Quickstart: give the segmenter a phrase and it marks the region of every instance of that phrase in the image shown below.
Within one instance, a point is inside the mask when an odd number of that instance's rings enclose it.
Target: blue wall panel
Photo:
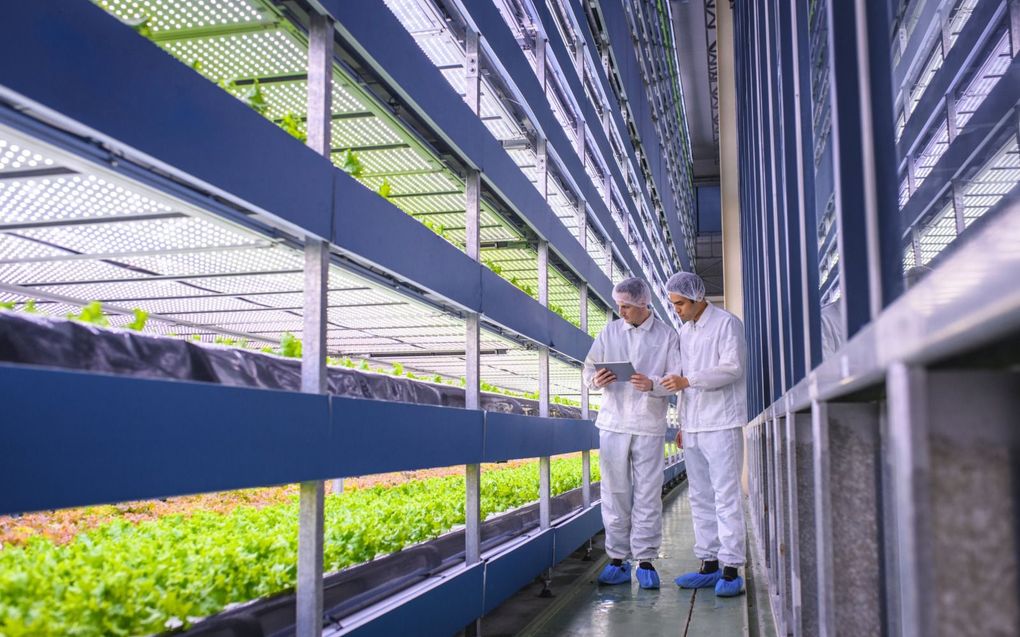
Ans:
[[[525,334],[544,346],[549,344],[548,319],[549,311],[538,303],[530,296],[486,268],[481,269],[482,290],[482,310],[487,317],[512,330]]]
[[[553,547],[554,531],[549,529],[515,547],[510,551],[486,562],[484,605],[484,613],[490,612],[532,580],[544,570],[553,565]]]
[[[583,450],[587,447],[590,441],[589,435],[592,426],[589,421],[568,419],[546,418],[494,412],[487,412],[485,420],[485,439],[483,455],[483,462],[496,462],[519,458],[531,458]]]
[[[411,278],[415,283],[477,312],[481,310],[481,267],[454,246],[371,190],[366,188],[342,171],[336,170],[335,174],[335,210],[336,220],[332,240],[335,245],[403,278]]]
[[[0,22],[0,59],[19,61],[0,65],[1,86],[142,153],[325,239],[330,236],[332,166],[304,145],[135,32],[90,2],[16,2],[6,8],[4,20]]]
[[[331,450],[339,452],[341,443],[330,420],[328,397],[278,391],[227,387],[212,384],[149,380],[0,364],[0,386],[4,386],[6,418],[0,421],[0,435],[5,449],[0,467],[0,514],[287,483],[330,477],[326,468]]]
[[[429,591],[391,609],[369,622],[351,631],[349,635],[359,637],[391,637],[395,635],[452,635],[483,614],[483,594],[485,579],[485,564],[481,562],[463,571],[446,577],[443,582]]]
[[[336,442],[332,455],[339,474],[334,471],[335,478],[481,462],[484,428],[482,411],[371,400],[330,397],[331,419]]]
[[[596,504],[568,522],[554,527],[554,546],[553,563],[557,564],[583,545],[587,540],[602,530],[603,526],[601,511],[601,504]]]

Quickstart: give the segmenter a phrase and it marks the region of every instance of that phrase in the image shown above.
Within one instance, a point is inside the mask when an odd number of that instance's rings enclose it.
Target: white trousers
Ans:
[[[695,556],[702,560],[718,560],[726,566],[743,566],[745,562],[745,527],[740,484],[743,460],[743,427],[736,427],[719,431],[683,433],[683,439],[689,495],[695,534]]]
[[[658,555],[662,534],[662,504],[661,495],[664,467],[664,437],[660,435],[635,435],[601,430],[600,435],[599,461],[601,474],[602,515],[606,533],[605,549],[611,559],[654,560]]]

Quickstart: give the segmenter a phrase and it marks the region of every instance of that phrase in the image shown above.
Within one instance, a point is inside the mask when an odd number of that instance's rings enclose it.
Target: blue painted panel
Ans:
[[[446,576],[441,584],[397,606],[390,608],[383,614],[346,634],[358,637],[391,637],[395,635],[453,635],[483,613],[483,591],[486,580],[484,562],[479,563],[453,576]]]
[[[4,408],[9,417],[0,420],[0,437],[4,442],[4,461],[0,463],[0,514],[287,483],[331,477],[326,469],[330,451],[341,445],[330,422],[328,397],[270,390],[234,388],[211,384],[157,380],[51,370],[24,366],[0,365],[0,386],[5,388]]]
[[[557,564],[567,557],[603,528],[600,502],[571,520],[558,526],[554,527],[554,548],[553,563]]]
[[[992,133],[996,131],[1003,121],[1014,114],[1014,108],[1020,99],[1020,57],[1014,59],[1005,73],[971,117],[967,124],[932,169],[928,176],[903,208],[901,215],[908,227],[912,226],[925,216],[934,202],[939,199],[951,179],[955,178],[965,165],[976,165],[975,156]]]
[[[540,237],[552,240],[548,233],[552,225],[563,227],[537,189],[527,178],[504,149],[499,141],[486,131],[484,138],[479,141],[483,166],[482,178],[491,189],[501,195],[531,226]],[[469,110],[464,116],[477,119]],[[584,274],[583,270],[578,270],[579,274]]]
[[[911,153],[920,150],[914,147],[937,109],[943,109],[945,96],[950,91],[950,86],[960,80],[960,75],[970,70],[971,64],[979,65],[984,62],[979,58],[968,64],[967,59],[975,56],[975,51],[980,47],[982,38],[992,32],[1000,14],[1006,11],[1006,3],[998,2],[987,2],[976,4],[939,70],[930,81],[920,100],[911,113],[897,145],[897,158],[904,159]],[[911,41],[926,35],[926,29],[914,29]],[[911,59],[914,57],[908,53],[903,59]],[[903,65],[897,64],[897,75]],[[941,110],[941,118],[945,119],[945,111]],[[926,6],[924,10],[929,10],[933,7]],[[926,56],[931,50],[921,53]],[[930,22],[917,22],[922,25]]]
[[[372,400],[331,397],[331,419],[337,442],[332,452],[332,476],[341,477],[446,466],[481,462],[485,418],[482,411]]]
[[[430,290],[476,312],[482,310],[481,273],[483,268],[454,246],[390,203],[343,172],[335,169],[335,227],[332,239],[334,244],[398,276]],[[527,325],[522,325],[522,332],[527,333]]]
[[[552,446],[548,455],[555,455],[586,450],[590,448],[592,432],[595,428],[591,421],[576,419],[549,419],[553,421]]]
[[[549,311],[528,295],[486,268],[481,268],[482,294],[482,312],[492,320],[514,331],[527,336],[544,345],[549,345],[548,323]]]
[[[428,59],[392,14],[373,3],[361,3],[325,0],[322,5],[336,19],[339,31],[363,56],[375,63],[374,67],[390,79],[392,88],[411,104],[417,106],[416,113],[426,119],[434,130],[456,148],[467,162],[482,171],[487,184],[504,198],[532,227],[541,237],[548,238],[556,250],[579,275],[586,278],[594,265],[588,255],[570,248],[572,237],[502,147]],[[611,290],[607,293],[603,285],[593,289],[607,302],[611,302]]]
[[[417,113],[428,120],[433,129],[462,151],[463,155],[475,168],[483,169],[478,160],[481,156],[481,140],[491,136],[481,121],[473,115],[462,98],[457,95],[438,69],[432,64],[392,13],[378,2],[352,2],[345,0],[322,0],[318,3],[336,20],[336,27],[345,40],[362,56],[375,62],[375,68],[387,77],[390,86],[408,102],[417,106]]]
[[[697,193],[698,219],[698,229],[699,233],[718,233],[722,231],[721,224],[721,202],[720,187],[717,185],[713,186],[701,186],[696,189]]]
[[[19,61],[0,65],[0,85],[118,142],[122,143],[323,238],[330,236],[332,166],[300,142],[90,2],[26,2],[9,5],[0,24],[0,59]]]
[[[635,126],[646,154],[656,187],[662,199],[671,198],[668,182],[663,172],[664,160],[657,132],[651,119],[651,105],[648,100],[642,76],[641,67],[636,57],[628,20],[621,2],[600,2],[599,5],[605,19],[604,27],[610,35],[610,46],[613,51],[613,56],[619,67],[619,74],[623,79],[629,107],[635,119]]]
[[[571,357],[578,361],[583,361],[593,343],[593,339],[589,335],[554,313],[549,312],[549,329],[550,347]],[[577,377],[580,378],[580,372]]]
[[[525,458],[532,458],[548,455],[553,441],[553,430],[549,422],[551,419],[520,415],[488,412],[485,418],[485,432],[483,454],[483,462],[495,462]]]
[[[553,529],[543,532],[507,553],[486,562],[484,604],[484,613],[490,612],[532,580],[544,570],[553,565]]]
[[[485,438],[483,454],[483,462],[496,462],[514,459],[531,458],[575,451],[585,448],[587,441],[583,432],[591,426],[585,421],[569,419],[543,418],[532,416],[487,412],[485,416]]]
[[[487,2],[478,2],[466,5],[467,9],[499,60],[514,81],[534,115],[538,124],[556,150],[566,171],[576,176],[581,193],[615,245],[622,246],[626,244],[609,211],[585,172],[573,146],[555,118],[535,75],[523,53],[494,5]],[[625,260],[628,267],[635,272],[641,271],[636,260],[626,250]],[[642,240],[648,241],[643,226],[637,223]],[[657,309],[661,312],[666,311],[659,300],[655,299]],[[623,185],[622,176],[617,183]],[[661,264],[655,263],[661,271]],[[608,160],[611,167],[614,161]],[[604,154],[608,158],[614,155]]]

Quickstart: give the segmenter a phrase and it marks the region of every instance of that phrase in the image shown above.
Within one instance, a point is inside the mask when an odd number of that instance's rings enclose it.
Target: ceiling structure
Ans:
[[[695,184],[718,182],[719,176],[718,60],[716,46],[716,10],[717,0],[669,0],[684,93],[685,107],[691,139]]]

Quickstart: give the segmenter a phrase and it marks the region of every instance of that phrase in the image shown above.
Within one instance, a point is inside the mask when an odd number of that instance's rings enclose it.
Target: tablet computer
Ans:
[[[636,373],[632,364],[627,361],[621,361],[619,362],[603,362],[595,363],[595,370],[608,369],[616,375],[616,382],[628,382],[631,376]]]

